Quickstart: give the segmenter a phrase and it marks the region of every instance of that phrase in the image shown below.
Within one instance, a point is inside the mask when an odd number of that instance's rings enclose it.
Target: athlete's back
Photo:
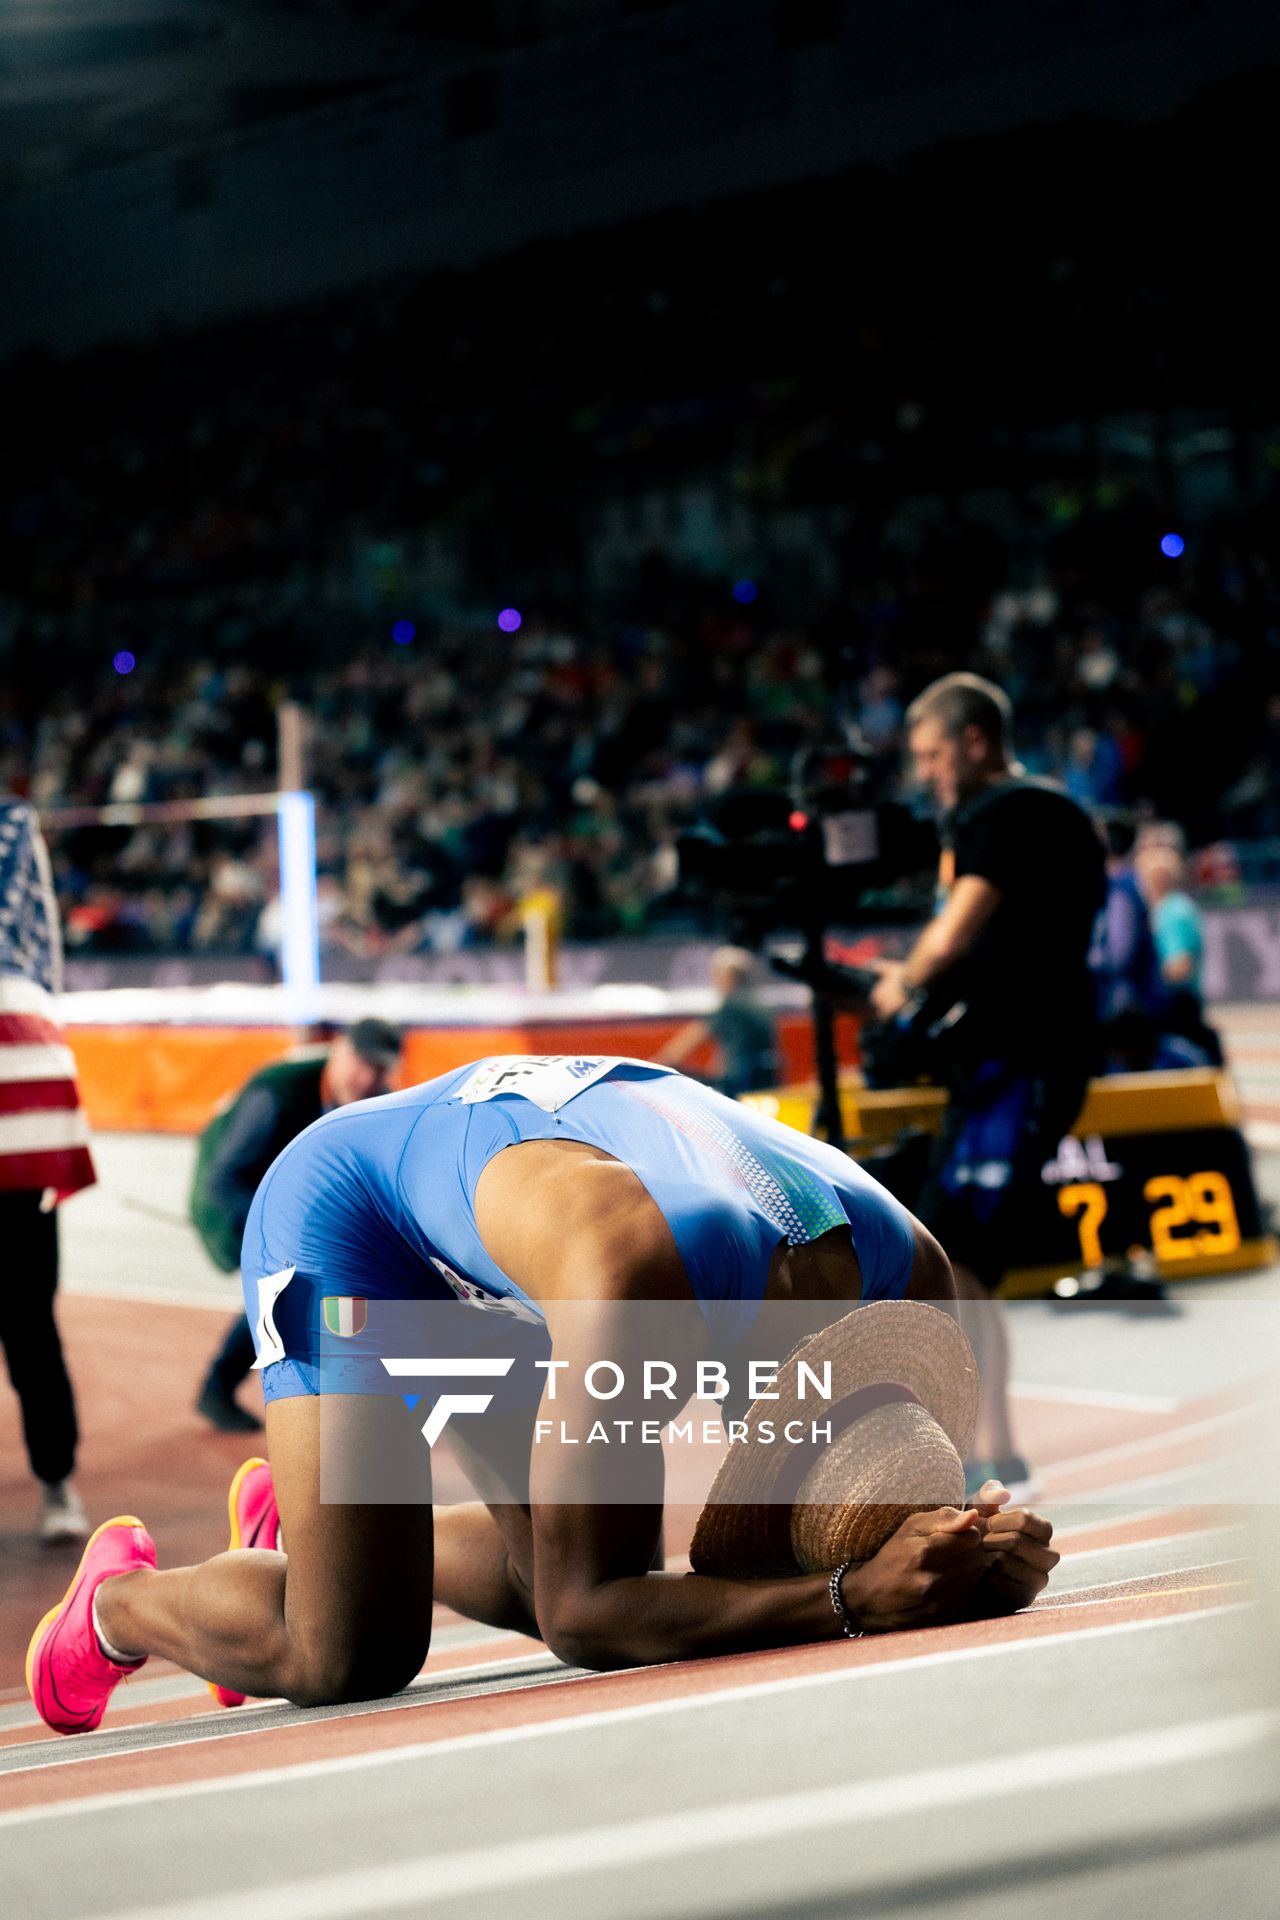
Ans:
[[[307,1324],[317,1327],[322,1298],[457,1298],[540,1314],[540,1308],[496,1265],[480,1238],[473,1207],[483,1169],[504,1149],[533,1140],[570,1140],[589,1145],[627,1165],[645,1187],[671,1230],[693,1293],[710,1319],[718,1303],[761,1301],[778,1244],[802,1245],[847,1225],[862,1275],[862,1298],[899,1297],[906,1291],[916,1247],[909,1214],[848,1157],[662,1066],[605,1056],[498,1056],[407,1090],[336,1111],[309,1128],[277,1159],[254,1200],[241,1258],[251,1322],[261,1319],[260,1283],[290,1268],[290,1320],[296,1323],[304,1294],[310,1296]]]

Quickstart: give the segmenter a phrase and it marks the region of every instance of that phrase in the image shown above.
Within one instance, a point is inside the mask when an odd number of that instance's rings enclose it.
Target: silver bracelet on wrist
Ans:
[[[844,1576],[852,1566],[860,1563],[851,1557],[831,1573],[829,1584],[829,1591],[833,1610],[841,1623],[844,1635],[851,1638],[862,1637],[862,1629],[857,1626],[846,1606],[841,1589],[841,1584]]]

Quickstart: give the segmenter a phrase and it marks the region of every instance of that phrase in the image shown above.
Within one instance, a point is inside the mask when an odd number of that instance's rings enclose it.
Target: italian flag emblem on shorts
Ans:
[[[325,1328],[331,1334],[345,1338],[355,1337],[363,1331],[367,1320],[367,1300],[356,1297],[323,1297],[323,1315]]]

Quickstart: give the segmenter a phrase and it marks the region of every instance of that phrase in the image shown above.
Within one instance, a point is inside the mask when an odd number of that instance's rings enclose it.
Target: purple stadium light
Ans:
[[[404,646],[410,644],[416,636],[416,629],[412,622],[403,619],[395,622],[392,629],[392,638],[394,643],[399,646]]]
[[[522,616],[518,610],[512,607],[504,608],[499,614],[497,624],[504,633],[513,633],[519,630],[522,624]]]
[[[112,665],[115,671],[121,675],[128,675],[133,671],[136,665],[136,660],[134,654],[127,650],[120,650],[114,656]]]
[[[758,590],[755,582],[745,578],[734,582],[732,589],[732,596],[739,605],[751,605],[757,597]]]
[[[1160,543],[1161,552],[1168,558],[1179,558],[1185,550],[1185,541],[1179,534],[1171,532],[1162,536]]]

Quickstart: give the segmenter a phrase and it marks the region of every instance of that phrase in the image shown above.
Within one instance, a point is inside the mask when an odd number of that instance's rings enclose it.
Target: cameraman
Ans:
[[[961,1300],[987,1301],[1020,1251],[1019,1214],[1038,1189],[1042,1168],[1080,1112],[1096,1048],[1096,996],[1087,960],[1094,921],[1105,897],[1104,851],[1086,811],[1053,783],[1027,777],[1010,755],[1012,708],[1002,689],[970,673],[952,673],[931,684],[911,705],[905,720],[916,776],[931,790],[943,818],[942,905],[904,961],[882,962],[871,1005],[884,1018],[894,1017],[923,989],[943,1005],[962,1001],[967,1009],[952,1029],[940,1075],[952,1096],[927,1182],[913,1209],[941,1240],[952,1260]],[[1007,1328],[998,1312],[985,1310],[964,1316],[984,1388],[972,1473],[1025,1482],[1029,1470],[1013,1444],[1007,1399],[1009,1361]]]

